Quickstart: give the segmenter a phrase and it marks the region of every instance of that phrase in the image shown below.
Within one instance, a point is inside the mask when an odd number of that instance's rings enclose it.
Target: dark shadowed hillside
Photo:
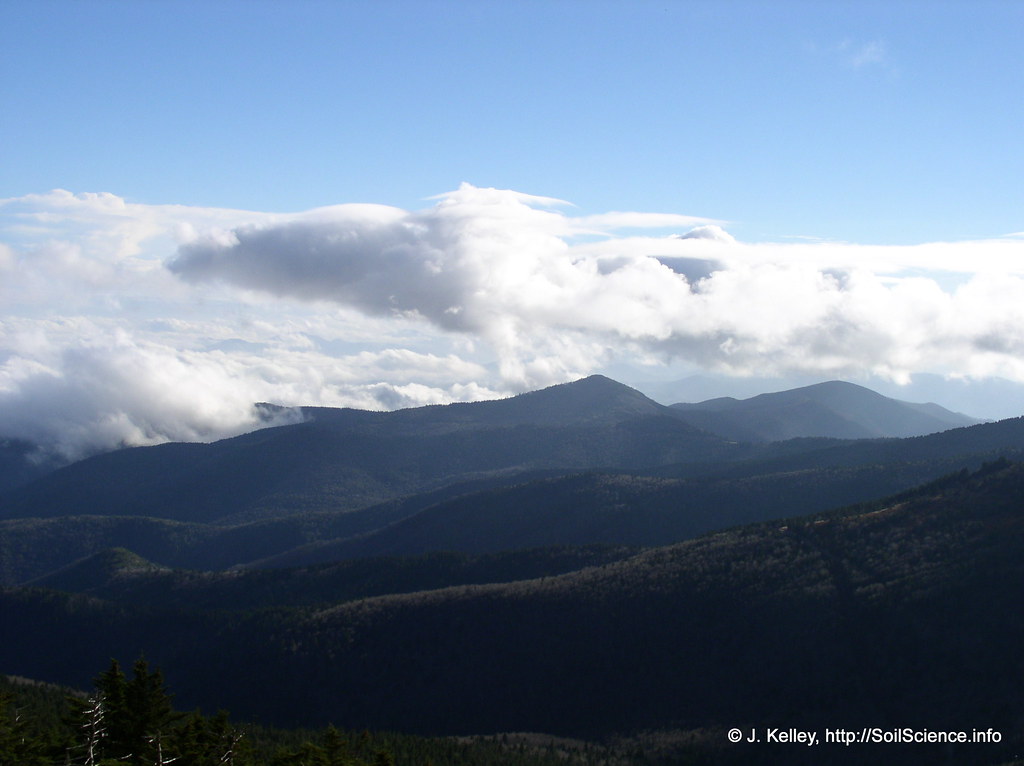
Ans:
[[[336,659],[402,657],[409,678],[428,677],[420,683],[451,702],[444,710],[421,711],[439,728],[454,717],[469,716],[468,730],[487,730],[496,726],[549,730],[556,720],[568,731],[582,732],[650,726],[726,726],[730,721],[827,722],[839,720],[880,725],[997,725],[980,720],[988,714],[1010,728],[1022,711],[1015,690],[1024,680],[1024,664],[1015,647],[1024,636],[1024,558],[1023,470],[1018,465],[992,474],[952,479],[887,505],[840,516],[802,519],[727,532],[553,580],[355,603],[316,615],[308,625],[319,636],[308,658],[330,651],[332,636],[349,635],[352,649]],[[487,713],[480,698],[466,693],[456,680],[506,690]],[[334,675],[343,684],[356,683],[355,665]],[[431,636],[419,652],[417,637]],[[406,715],[418,707],[410,699]]]
[[[90,591],[107,587],[114,583],[171,571],[166,568],[151,562],[124,548],[110,548],[74,562],[41,578],[25,583],[27,587],[40,587],[71,592]]]
[[[673,411],[620,384],[598,376],[501,401],[428,407],[385,413],[310,408],[306,422],[266,429],[211,444],[173,444],[123,450],[83,460],[0,497],[0,517],[93,515],[140,516],[217,523],[322,510],[354,510],[403,495],[431,490],[458,481],[538,469],[573,470],[607,466],[637,468],[694,460],[708,461],[730,449],[724,441],[682,422]]]
[[[448,498],[500,485],[509,479],[498,478],[453,484],[434,491],[389,501],[354,513],[346,511],[293,514],[283,517],[227,526],[175,521],[139,516],[69,516],[0,520],[0,585],[19,585],[51,573],[70,563],[112,548],[126,548],[163,565],[187,569],[218,570],[254,563],[318,541],[359,536],[385,527]]]
[[[965,467],[974,468],[1003,456],[1019,459],[1024,453],[1024,419],[1012,419],[912,438],[851,441],[800,439],[735,453],[747,458],[718,464],[679,464],[629,473],[591,473],[526,481],[443,499],[371,532],[332,541],[325,537],[292,551],[254,563],[260,566],[298,565],[359,556],[413,555],[436,549],[484,552],[535,546],[596,543],[662,545],[725,527],[860,502],[887,495]]]
[[[1024,662],[1018,649],[1024,639],[1024,467],[1001,462],[952,476],[892,499],[842,512],[739,528],[555,577],[350,601],[317,610],[281,608],[247,613],[131,605],[25,589],[3,592],[0,607],[7,618],[0,627],[0,662],[11,671],[45,680],[75,681],[105,657],[139,652],[176,672],[180,701],[288,723],[338,722],[432,734],[524,730],[590,736],[662,729],[704,734],[681,740],[677,763],[699,752],[711,762],[758,763],[999,763],[1022,745]],[[1003,734],[1002,746],[906,747],[759,750],[725,744],[723,732],[731,726],[749,727],[995,729]]]
[[[378,413],[349,410],[313,410],[305,423],[259,431],[213,444],[174,444],[123,451],[82,461],[0,497],[0,506],[10,518],[0,520],[0,584],[21,584],[110,547],[124,547],[162,566],[214,570],[237,566],[292,566],[350,558],[455,550],[477,553],[566,544],[662,545],[732,525],[821,510],[892,493],[963,467],[976,468],[984,461],[1024,455],[1024,418],[981,424],[908,439],[855,440],[799,439],[756,445],[729,444],[680,422],[673,412],[612,381],[598,377],[502,401]],[[549,405],[579,426],[528,425]],[[579,467],[615,467],[579,475]]]
[[[497,583],[553,576],[626,558],[636,554],[640,549],[621,546],[562,546],[483,555],[440,552],[416,556],[342,561],[308,567],[237,570],[223,572],[195,571],[159,567],[119,548],[101,551],[26,585],[83,594],[107,600],[142,606],[157,604],[164,608],[243,610],[271,607],[319,606],[376,596],[438,589],[457,585]]]
[[[26,484],[56,469],[60,464],[53,458],[39,453],[34,445],[24,440],[12,439],[4,439],[0,434],[0,494]]]
[[[815,468],[721,478],[672,479],[629,474],[589,473],[539,480],[462,495],[428,507],[415,514],[365,534],[334,540],[320,540],[250,564],[254,566],[289,566],[371,556],[416,555],[432,551],[493,552],[554,545],[616,544],[658,546],[692,538],[713,530],[798,513],[827,510],[836,506],[865,501],[926,481],[962,465],[957,460],[839,468]]]
[[[885,397],[861,386],[839,381],[833,381],[777,393],[764,394],[743,400],[720,398],[693,404],[679,403],[671,406],[689,423],[726,438],[751,442],[779,441],[799,437],[826,437],[850,439],[917,436],[978,423],[977,419],[951,412],[935,404],[914,404]]]

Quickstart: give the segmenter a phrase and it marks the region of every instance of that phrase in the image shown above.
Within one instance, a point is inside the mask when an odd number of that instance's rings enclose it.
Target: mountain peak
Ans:
[[[391,412],[390,416],[408,423],[436,422],[457,423],[462,427],[472,424],[486,427],[520,425],[559,426],[617,422],[628,419],[652,415],[666,415],[675,418],[675,413],[671,409],[652,400],[637,390],[598,373],[577,380],[523,393],[502,399],[444,405],[434,405]]]
[[[655,402],[637,390],[599,374],[595,374],[581,379],[522,394],[496,403],[508,408],[526,422],[539,422],[551,424],[595,420],[613,420],[646,415],[666,414],[667,408]]]
[[[672,405],[689,422],[713,433],[744,441],[777,441],[797,437],[865,438],[916,436],[974,424],[979,421],[934,405],[915,404],[892,399],[865,387],[845,381],[833,380],[779,392],[762,394],[744,400],[715,399],[695,404]]]
[[[594,374],[568,383],[559,384],[525,394],[523,396],[534,394],[564,392],[579,396],[603,397],[618,400],[625,400],[637,402],[642,401],[657,404],[639,391],[619,382],[600,374]]]

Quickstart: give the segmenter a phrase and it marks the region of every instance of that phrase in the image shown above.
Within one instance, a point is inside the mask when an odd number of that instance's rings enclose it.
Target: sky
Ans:
[[[1024,415],[1024,2],[569,1],[484,3],[455,0],[352,2],[7,0],[0,4],[0,438],[24,438],[68,459],[120,445],[220,438],[259,424],[253,401],[382,409],[498,397],[599,372],[661,392],[663,401],[686,400],[683,380],[703,380],[721,395],[840,377],[915,401],[915,393],[984,418]]]

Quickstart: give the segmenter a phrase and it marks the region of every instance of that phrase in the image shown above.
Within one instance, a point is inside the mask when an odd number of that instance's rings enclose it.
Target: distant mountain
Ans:
[[[887,397],[910,402],[934,402],[949,410],[988,420],[997,420],[1018,417],[1024,414],[1024,384],[996,377],[981,379],[950,379],[941,375],[921,373],[913,375],[909,381],[898,383],[873,375],[858,375],[855,382]],[[739,378],[725,375],[699,374],[668,381],[646,380],[637,376],[637,370],[623,367],[615,370],[614,378],[626,382],[660,403],[697,402],[725,396],[746,399],[763,393],[784,391],[823,382],[822,376],[792,375],[781,377],[751,377]]]
[[[451,551],[479,554],[535,547],[588,544],[663,545],[734,525],[861,502],[1003,456],[1024,458],[1024,418],[983,424],[907,439],[860,440],[800,439],[756,445],[728,444],[679,422],[672,409],[658,406],[609,380],[581,381],[612,392],[620,410],[610,427],[555,426],[547,429],[522,423],[531,412],[509,413],[502,407],[545,398],[531,394],[502,402],[403,411],[400,427],[374,413],[349,410],[316,410],[307,423],[262,431],[211,445],[178,444],[124,451],[70,466],[1,499],[0,507],[24,516],[0,521],[0,585],[20,585],[109,547],[124,547],[160,565],[198,569],[309,565],[345,559]],[[431,476],[426,468],[454,458],[429,452],[447,445],[471,464],[490,450],[519,449],[521,455],[551,454],[551,444],[534,445],[530,439],[557,440],[560,457],[548,470],[507,469]],[[366,470],[377,460],[377,480],[393,496],[375,504],[356,494],[359,459]],[[634,465],[612,470],[568,467],[567,454],[580,462]],[[394,469],[411,455],[423,471],[410,477]],[[591,404],[575,413],[576,419],[600,418],[600,408]],[[395,452],[376,451],[385,439],[371,431],[384,431]],[[541,392],[561,397],[578,383]],[[494,424],[501,419],[521,423],[511,427]],[[637,408],[655,415],[629,416]],[[559,404],[563,416],[572,401]]]
[[[592,472],[519,481],[456,493],[408,508],[410,512],[376,529],[332,539],[328,534],[288,551],[250,562],[251,566],[296,566],[357,557],[418,554],[442,550],[482,553],[536,546],[594,544],[663,545],[732,526],[859,503],[890,494],[964,468],[974,469],[997,458],[1024,459],[1024,419],[1018,418],[903,439],[860,440],[798,439],[736,451],[734,460],[714,464],[682,463],[629,472]]]
[[[854,439],[889,437],[898,438],[923,435],[982,422],[964,415],[951,412],[935,404],[916,404],[890,399],[858,385],[839,381],[832,381],[776,393],[763,394],[742,400],[725,397],[692,404],[678,403],[672,406],[688,423],[728,439],[750,442],[770,442],[802,437],[824,437]]]
[[[176,520],[224,523],[324,510],[355,510],[399,496],[432,490],[455,482],[540,469],[568,471],[601,467],[637,468],[692,460],[709,461],[732,448],[722,439],[687,424],[670,408],[658,404],[631,389],[601,376],[593,377],[504,400],[379,412],[305,407],[305,422],[265,429],[210,444],[171,444],[122,450],[82,460],[0,497],[0,518],[82,515],[150,516]]]
[[[527,731],[586,737],[676,731],[672,763],[996,764],[1009,761],[1024,743],[1024,656],[1024,515],[1024,466],[998,461],[863,507],[742,527],[555,576],[344,601],[330,606],[233,611],[191,608],[181,598],[166,606],[153,597],[144,606],[28,589],[0,591],[0,666],[19,675],[83,685],[108,656],[144,655],[164,669],[184,707],[229,708],[238,716],[288,724],[317,725],[328,722],[433,734]],[[732,726],[764,733],[767,727],[856,730],[999,731],[1000,743],[953,745],[730,745],[725,735]]]
[[[666,408],[634,389],[601,375],[593,375],[574,382],[557,385],[505,399],[468,403],[459,403],[398,410],[387,414],[390,419],[412,429],[421,424],[435,427],[439,423],[458,424],[464,426],[495,427],[531,425],[548,426],[576,426],[591,423],[607,424],[649,417],[661,417],[667,414]]]

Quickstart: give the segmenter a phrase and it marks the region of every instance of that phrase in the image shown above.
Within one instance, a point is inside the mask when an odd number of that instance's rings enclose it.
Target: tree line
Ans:
[[[360,737],[348,737],[332,726],[296,745],[257,746],[242,728],[234,726],[225,711],[207,717],[198,711],[186,713],[175,710],[161,670],[140,657],[133,665],[130,679],[116,659],[95,679],[93,691],[87,695],[69,695],[60,719],[42,720],[25,714],[11,691],[0,692],[0,766],[170,766],[392,766],[395,758],[387,749],[376,747],[368,733]]]
[[[130,678],[116,659],[94,679],[92,692],[85,693],[0,675],[0,766],[236,766],[648,766],[647,759],[586,742],[560,746],[522,743],[503,735],[469,738],[425,738],[393,732],[345,731],[332,725],[319,729],[288,730],[234,723],[225,710],[208,717],[199,711],[183,712],[175,709],[161,670],[140,657],[132,666]]]

